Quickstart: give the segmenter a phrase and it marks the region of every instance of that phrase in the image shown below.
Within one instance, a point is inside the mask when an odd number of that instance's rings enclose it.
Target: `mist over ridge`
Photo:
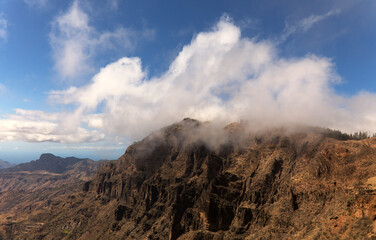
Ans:
[[[160,77],[148,77],[139,58],[123,58],[106,66],[93,78],[92,83],[80,88],[73,88],[63,91],[53,91],[50,96],[54,101],[65,104],[78,104],[75,114],[88,117],[87,122],[88,126],[112,133],[122,133],[136,139],[146,135],[151,131],[188,117],[204,121],[219,121],[227,124],[239,120],[256,122],[269,126],[278,126],[286,124],[299,124],[337,128],[347,132],[362,130],[367,132],[376,130],[373,119],[368,114],[369,110],[362,105],[376,97],[371,93],[361,93],[354,97],[348,98],[336,94],[333,87],[342,80],[335,70],[335,65],[331,59],[310,54],[302,58],[282,58],[278,56],[278,46],[267,40],[242,38],[240,28],[234,25],[229,17],[224,17],[210,31],[200,33],[192,39],[191,43],[185,46],[171,64],[169,70]],[[92,114],[101,104],[105,106],[102,114]]]
[[[72,111],[56,113],[20,109],[0,121],[2,128],[0,140],[23,140],[33,142],[49,141],[67,143],[101,141],[123,136],[128,136],[135,141],[155,130],[187,117],[201,120],[226,124],[238,121],[250,121],[269,127],[293,124],[334,128],[346,132],[363,131],[376,132],[375,117],[372,113],[375,107],[369,105],[376,97],[373,93],[362,92],[350,97],[345,97],[337,94],[334,89],[335,84],[340,84],[342,78],[335,72],[335,64],[331,59],[310,54],[300,58],[283,58],[278,55],[278,44],[268,40],[242,37],[240,28],[233,23],[230,17],[224,15],[216,25],[208,31],[199,33],[193,37],[191,43],[184,46],[167,71],[159,77],[149,76],[147,71],[142,65],[142,60],[137,57],[124,57],[104,67],[94,76],[89,84],[79,87],[73,86],[65,90],[49,91],[49,100],[55,104],[70,106]]]

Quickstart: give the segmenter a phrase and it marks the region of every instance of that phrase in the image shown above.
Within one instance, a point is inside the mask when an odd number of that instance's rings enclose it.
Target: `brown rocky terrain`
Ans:
[[[103,161],[96,162],[89,159],[80,159],[72,157],[66,158],[57,157],[51,154],[43,154],[38,160],[27,163],[20,164],[0,171],[0,239],[24,239],[17,235],[27,234],[30,229],[41,227],[42,222],[49,214],[49,207],[52,199],[57,199],[70,194],[81,191],[82,184],[90,179],[95,175]]]
[[[327,137],[327,133],[310,128],[280,129],[256,131],[240,123],[234,123],[220,130],[191,119],[187,119],[165,128],[128,147],[124,155],[115,162],[104,163],[94,179],[81,184],[81,190],[49,199],[43,213],[31,210],[28,219],[34,226],[27,228],[17,222],[6,226],[3,233],[4,240],[10,236],[21,239],[201,239],[209,240],[230,239],[376,239],[376,139],[352,140],[342,141]]]

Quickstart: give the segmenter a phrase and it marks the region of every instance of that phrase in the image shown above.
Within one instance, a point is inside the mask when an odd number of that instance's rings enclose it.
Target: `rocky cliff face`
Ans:
[[[165,128],[130,146],[119,160],[104,165],[99,171],[95,179],[84,184],[82,193],[78,193],[68,200],[53,203],[50,210],[51,216],[38,230],[29,232],[28,238],[49,239],[59,238],[76,239],[256,239],[368,239],[375,236],[376,202],[376,139],[370,139],[359,141],[340,141],[324,137],[322,134],[304,129],[293,132],[281,129],[256,133],[251,131],[240,124],[232,124],[215,133],[208,125],[188,118],[181,122]]]

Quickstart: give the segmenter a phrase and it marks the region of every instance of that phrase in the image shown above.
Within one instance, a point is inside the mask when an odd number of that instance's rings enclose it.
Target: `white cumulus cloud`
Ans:
[[[211,31],[199,33],[190,44],[186,45],[171,64],[169,70],[160,77],[147,78],[139,58],[123,58],[104,67],[93,79],[91,83],[83,87],[51,92],[51,98],[60,103],[78,105],[76,112],[80,114],[88,114],[99,110],[103,113],[96,116],[97,125],[106,132],[128,135],[138,138],[153,130],[186,117],[196,118],[202,120],[221,120],[229,122],[244,119],[261,121],[266,124],[299,123],[309,125],[339,128],[346,131],[364,130],[375,131],[374,116],[370,116],[359,110],[360,106],[352,107],[360,99],[366,98],[372,101],[374,95],[362,93],[355,97],[348,99],[335,94],[333,86],[341,80],[336,73],[331,59],[309,55],[301,58],[291,59],[280,58],[277,54],[277,50],[271,42],[246,38],[242,38],[240,30],[227,18],[223,18]]]
[[[67,105],[75,110],[69,113],[48,113],[33,111],[19,110],[14,114],[0,120],[0,140],[13,139],[32,141],[80,142],[102,140],[109,136],[129,136],[133,139],[139,139],[154,130],[187,117],[203,120],[219,121],[228,123],[239,120],[248,120],[274,126],[291,123],[335,128],[349,132],[362,130],[376,133],[376,105],[376,94],[363,92],[351,97],[344,97],[336,94],[333,87],[342,80],[335,70],[335,66],[331,59],[310,54],[300,58],[284,58],[278,55],[278,50],[273,42],[242,37],[240,28],[234,25],[229,18],[223,18],[211,30],[197,34],[188,45],[184,46],[165,73],[157,77],[149,76],[143,68],[141,59],[124,57],[102,68],[87,85],[50,92],[50,99],[58,104]],[[77,22],[79,26],[87,26],[83,23]]]
[[[94,27],[90,25],[90,20],[88,14],[81,9],[78,1],[74,1],[69,10],[55,19],[52,24],[52,30],[49,36],[51,45],[53,50],[53,55],[55,62],[55,68],[64,79],[73,78],[85,74],[94,70],[91,65],[93,59],[99,50],[107,49],[107,50],[119,45],[123,48],[131,48],[133,44],[131,39],[134,37],[134,33],[127,29],[120,27],[110,32],[98,32]]]

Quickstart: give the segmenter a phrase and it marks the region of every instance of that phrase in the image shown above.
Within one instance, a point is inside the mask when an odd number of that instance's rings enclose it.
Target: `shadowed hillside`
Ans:
[[[310,128],[290,129],[274,129],[255,131],[240,123],[231,124],[223,129],[212,128],[208,125],[188,118],[150,135],[144,139],[131,145],[117,161],[105,163],[93,179],[82,184],[82,191],[51,200],[44,216],[33,222],[40,225],[21,230],[23,225],[19,223],[4,226],[4,234],[24,239],[209,239],[368,239],[375,237],[376,201],[376,139],[338,141]]]
[[[46,154],[42,154],[38,160],[35,160],[30,162],[19,164],[10,168],[4,169],[5,170],[0,170],[0,172],[9,172],[32,171],[45,171],[53,173],[62,173],[68,170],[68,168],[75,164],[79,162],[88,161],[93,161],[89,159],[81,159],[73,157],[63,158],[48,153]]]

